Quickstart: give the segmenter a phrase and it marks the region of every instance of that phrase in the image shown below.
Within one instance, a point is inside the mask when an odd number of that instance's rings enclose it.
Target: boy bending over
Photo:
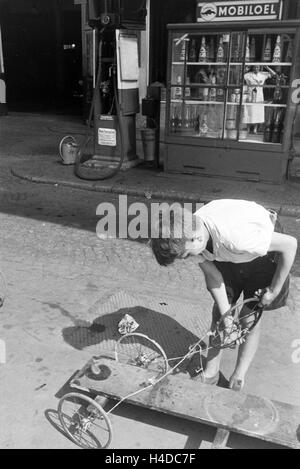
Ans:
[[[184,209],[178,210],[172,218],[161,217],[156,235],[151,240],[151,246],[159,265],[169,265],[176,259],[184,259],[190,256],[197,256],[206,281],[206,285],[214,300],[212,316],[212,331],[221,315],[224,315],[243,293],[244,299],[251,298],[257,293],[261,293],[260,305],[267,309],[276,309],[285,305],[289,288],[289,273],[294,261],[297,249],[297,241],[294,237],[283,234],[275,212],[268,210],[254,202],[230,199],[212,201],[202,207],[192,215]],[[259,324],[247,335],[245,340],[239,347],[236,365],[228,386],[236,391],[243,388],[246,374],[257,349],[260,330]],[[205,371],[200,375],[203,382],[210,384],[218,384],[221,350],[209,347]],[[242,311],[241,316],[246,313]]]

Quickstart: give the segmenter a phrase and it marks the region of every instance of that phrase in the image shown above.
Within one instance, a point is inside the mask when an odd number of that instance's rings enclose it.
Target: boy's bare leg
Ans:
[[[209,345],[209,346],[206,359],[206,364],[204,374],[205,378],[209,378],[213,377],[219,372],[222,355],[222,350],[220,349],[214,348]],[[211,329],[213,332],[216,326],[216,322],[220,319],[220,315],[217,307],[214,303],[214,305],[212,313],[212,320]]]
[[[219,372],[222,355],[222,350],[214,348],[209,348],[207,355],[206,362],[206,366],[204,372],[204,377],[209,378],[213,377]]]
[[[239,346],[238,354],[235,369],[230,379],[229,387],[236,390],[240,390],[243,388],[246,374],[253,360],[258,347],[259,340],[260,334],[260,321],[249,334],[246,339],[244,343]],[[246,314],[248,309],[245,307],[241,315]]]

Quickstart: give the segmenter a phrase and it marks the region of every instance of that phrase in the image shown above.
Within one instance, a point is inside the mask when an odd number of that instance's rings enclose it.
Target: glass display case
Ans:
[[[177,141],[192,146],[196,145],[244,149],[249,157],[249,151],[268,151],[283,152],[288,144],[289,136],[291,130],[290,97],[292,82],[299,67],[299,33],[298,28],[277,27],[245,28],[226,24],[221,27],[198,25],[189,28],[183,26],[169,25],[169,59],[168,70],[166,140],[170,143],[171,155],[168,150],[169,169],[172,170],[172,145]],[[215,165],[214,170],[216,174],[223,174],[221,153],[219,151],[219,166]],[[228,158],[223,161],[228,167]],[[225,173],[229,174],[227,166]]]

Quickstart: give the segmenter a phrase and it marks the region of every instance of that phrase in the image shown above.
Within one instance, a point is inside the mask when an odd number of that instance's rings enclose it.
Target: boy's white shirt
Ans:
[[[249,262],[258,257],[266,255],[270,247],[272,235],[274,231],[274,214],[256,203],[242,200],[224,199],[213,201],[201,207],[195,214],[201,218],[208,230],[211,236],[213,245],[213,254],[205,249],[198,257],[199,262],[212,261],[220,261],[238,263]]]

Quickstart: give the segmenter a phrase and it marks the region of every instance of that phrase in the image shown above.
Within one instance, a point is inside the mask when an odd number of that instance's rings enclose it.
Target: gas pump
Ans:
[[[6,100],[6,87],[4,69],[4,61],[2,44],[1,25],[0,26],[0,115],[6,115],[7,113]]]
[[[80,178],[92,180],[98,180],[110,178],[118,172],[123,165],[129,167],[134,164],[137,159],[136,154],[136,128],[135,119],[139,109],[138,81],[139,77],[138,54],[138,38],[135,29],[145,29],[146,6],[146,0],[88,0],[88,9],[89,25],[94,28],[95,35],[98,39],[98,53],[94,52],[97,57],[97,71],[94,82],[93,97],[88,120],[88,131],[86,137],[77,154],[75,164],[75,174]],[[93,155],[87,155],[87,148],[93,138]],[[89,134],[93,123],[93,136]]]

